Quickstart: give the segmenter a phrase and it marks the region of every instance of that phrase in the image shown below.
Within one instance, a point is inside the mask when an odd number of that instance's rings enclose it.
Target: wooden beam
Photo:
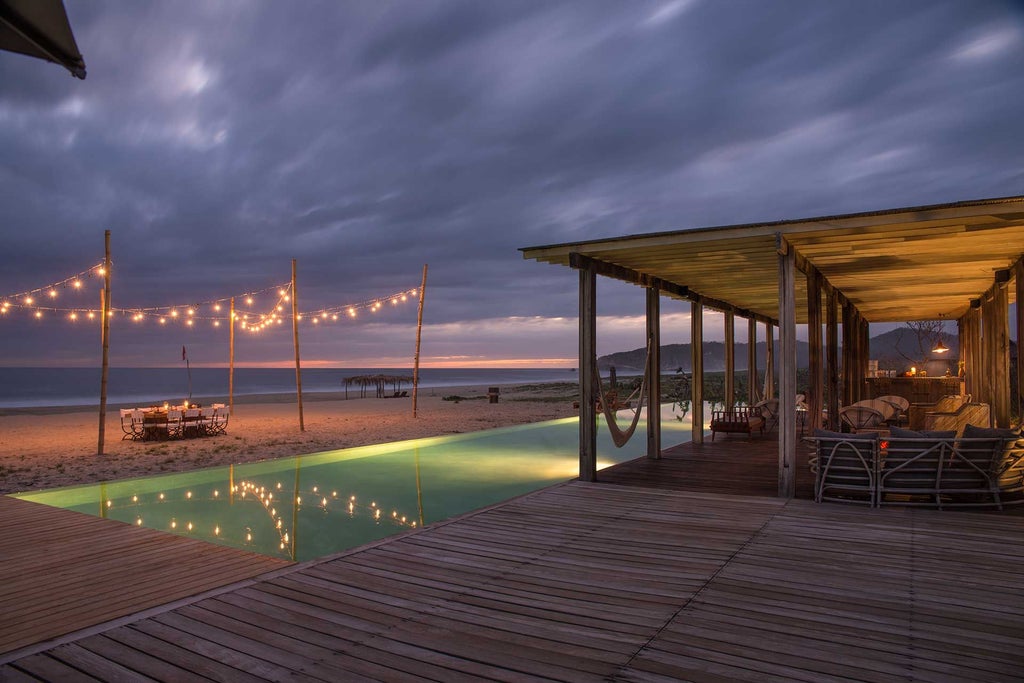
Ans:
[[[796,460],[796,412],[795,408],[796,382],[796,353],[795,252],[790,249],[778,255],[778,268],[780,351],[779,434],[779,455],[778,496],[791,499],[795,494]]]
[[[592,265],[579,269],[579,367],[580,402],[579,437],[579,476],[582,481],[596,481],[596,411],[597,389],[596,328],[596,270]]]
[[[766,386],[764,398],[772,398],[776,396],[775,385],[775,370],[776,364],[774,342],[774,327],[771,323],[766,323],[766,370],[765,368],[766,377],[765,386]]]
[[[646,316],[647,338],[650,351],[648,364],[647,429],[647,457],[651,459],[661,459],[661,432],[660,409],[661,386],[660,339],[660,291],[654,287],[648,287],[646,291]]]
[[[822,323],[821,276],[817,269],[812,266],[806,273],[807,293],[807,326],[809,357],[809,371],[807,392],[805,396],[808,405],[807,430],[812,431],[821,427],[821,416],[824,405],[823,397],[825,383],[823,374],[822,353]]]
[[[729,409],[733,408],[735,403],[735,319],[734,315],[730,310],[724,313],[724,336],[725,358],[725,377],[724,396],[726,408]]]
[[[691,416],[692,420],[691,441],[695,444],[704,443],[703,374],[703,307],[700,301],[691,301],[691,366],[692,370],[691,393]]]
[[[569,264],[571,268],[576,269],[592,268],[597,275],[616,279],[647,288],[654,287],[668,294],[684,299],[690,298],[689,288],[638,271],[573,252],[569,254]]]
[[[867,383],[865,379],[868,375],[868,371],[870,354],[870,332],[869,323],[867,319],[859,314],[859,331],[860,335],[858,348],[860,354],[858,366],[858,375],[856,379],[858,390],[858,400],[868,398],[867,391]]]

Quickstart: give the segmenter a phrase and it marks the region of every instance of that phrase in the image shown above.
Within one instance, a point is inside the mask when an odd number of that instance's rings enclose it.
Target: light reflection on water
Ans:
[[[137,479],[27,493],[16,497],[282,558],[302,561],[317,558],[490,505],[550,485],[571,479],[578,475],[578,419],[569,418],[528,425],[349,449]],[[643,418],[634,436],[621,450],[613,446],[604,425],[599,429],[598,466],[602,467],[642,456],[647,445]],[[690,440],[690,420],[678,421],[667,404],[662,408],[663,442],[665,446]],[[624,411],[619,424],[627,424],[633,413]]]

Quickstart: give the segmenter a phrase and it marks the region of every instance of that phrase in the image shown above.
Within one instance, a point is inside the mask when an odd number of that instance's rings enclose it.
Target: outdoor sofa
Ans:
[[[888,438],[871,432],[851,434],[818,430],[808,440],[815,444],[816,452],[809,462],[815,477],[814,494],[816,502],[833,501],[857,503],[874,507],[886,505],[911,505],[935,507],[993,507],[1001,509],[1005,506],[1024,503],[1024,439],[1019,429],[995,429],[967,425],[959,436],[953,431],[914,431],[893,427]]]

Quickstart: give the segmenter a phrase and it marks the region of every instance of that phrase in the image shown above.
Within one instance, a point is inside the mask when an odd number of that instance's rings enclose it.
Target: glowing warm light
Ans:
[[[212,322],[214,327],[219,327],[220,325],[220,321],[216,320]]]
[[[35,317],[38,318],[42,318],[43,316],[41,311],[36,311],[35,313]]]
[[[172,520],[170,524],[170,528],[173,529],[175,529],[177,525],[176,521]]]
[[[173,319],[174,318],[178,317],[178,313],[177,310],[172,310],[170,311],[170,315]]]
[[[218,311],[218,313],[221,309],[221,305],[219,303],[215,303],[213,306],[214,311]]]
[[[194,309],[190,308],[188,308],[187,311],[187,315],[192,316],[196,313],[195,312]]]
[[[246,303],[250,305],[253,304],[253,300],[252,297],[247,297],[246,299]]]
[[[252,535],[251,533],[247,533],[246,536],[246,540],[247,542],[251,542],[252,540]]]
[[[193,529],[193,524],[190,522],[188,522],[187,525],[187,529],[188,531],[192,531]]]
[[[165,497],[163,493],[159,493],[158,497],[160,501],[161,500],[164,500]]]
[[[90,319],[94,319],[95,317],[95,313],[91,311],[89,313],[88,311],[87,317]]]
[[[220,534],[220,528],[219,526],[215,526],[214,530],[214,534],[215,536],[219,536]]]
[[[23,302],[27,305],[31,305],[34,303],[34,299],[31,297],[26,297]]]
[[[72,321],[77,320],[77,313],[72,312],[69,316]]]
[[[192,493],[191,491],[187,491],[186,493],[186,497],[187,499],[191,499],[192,495]]]
[[[77,280],[74,280],[72,284],[74,288],[79,289],[83,286],[82,285],[81,281]]]
[[[356,313],[355,309],[349,307],[348,312],[351,318],[352,317],[356,317]]]
[[[52,298],[56,298],[57,296],[57,291],[53,289],[49,289],[48,295]]]
[[[106,275],[106,271],[105,268],[101,267],[97,269],[97,273],[100,275]]]
[[[143,522],[144,521],[140,518],[137,518],[136,523],[137,526],[142,526]]]
[[[192,326],[194,321],[190,319],[186,321],[186,323],[188,326]]]
[[[160,317],[162,318],[159,318],[159,323],[162,324],[166,324],[166,320],[164,317]]]
[[[112,507],[112,502],[111,500],[107,500],[106,503],[106,507],[108,508]]]
[[[137,495],[133,495],[132,498],[132,502],[138,502],[138,498]]]

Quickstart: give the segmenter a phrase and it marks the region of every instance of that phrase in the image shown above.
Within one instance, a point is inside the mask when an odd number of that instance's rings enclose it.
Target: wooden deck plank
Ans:
[[[888,508],[880,510],[755,496],[751,489],[766,483],[763,475],[743,475],[730,487],[697,477],[697,492],[635,485],[672,462],[647,461],[655,468],[636,476],[623,467],[597,484],[577,482],[545,490],[469,516],[323,561],[295,566],[269,577],[82,639],[73,645],[16,660],[0,670],[60,681],[58,667],[72,661],[76,673],[99,678],[121,667],[171,681],[174,667],[198,676],[372,680],[738,681],[1018,681],[1024,663],[1024,518],[1012,515]],[[737,468],[750,443],[736,441],[698,452],[701,467]]]
[[[288,562],[70,511],[0,496],[0,514],[5,532],[0,540],[0,598],[4,606],[4,617],[0,622],[0,654],[146,609],[287,566]]]

